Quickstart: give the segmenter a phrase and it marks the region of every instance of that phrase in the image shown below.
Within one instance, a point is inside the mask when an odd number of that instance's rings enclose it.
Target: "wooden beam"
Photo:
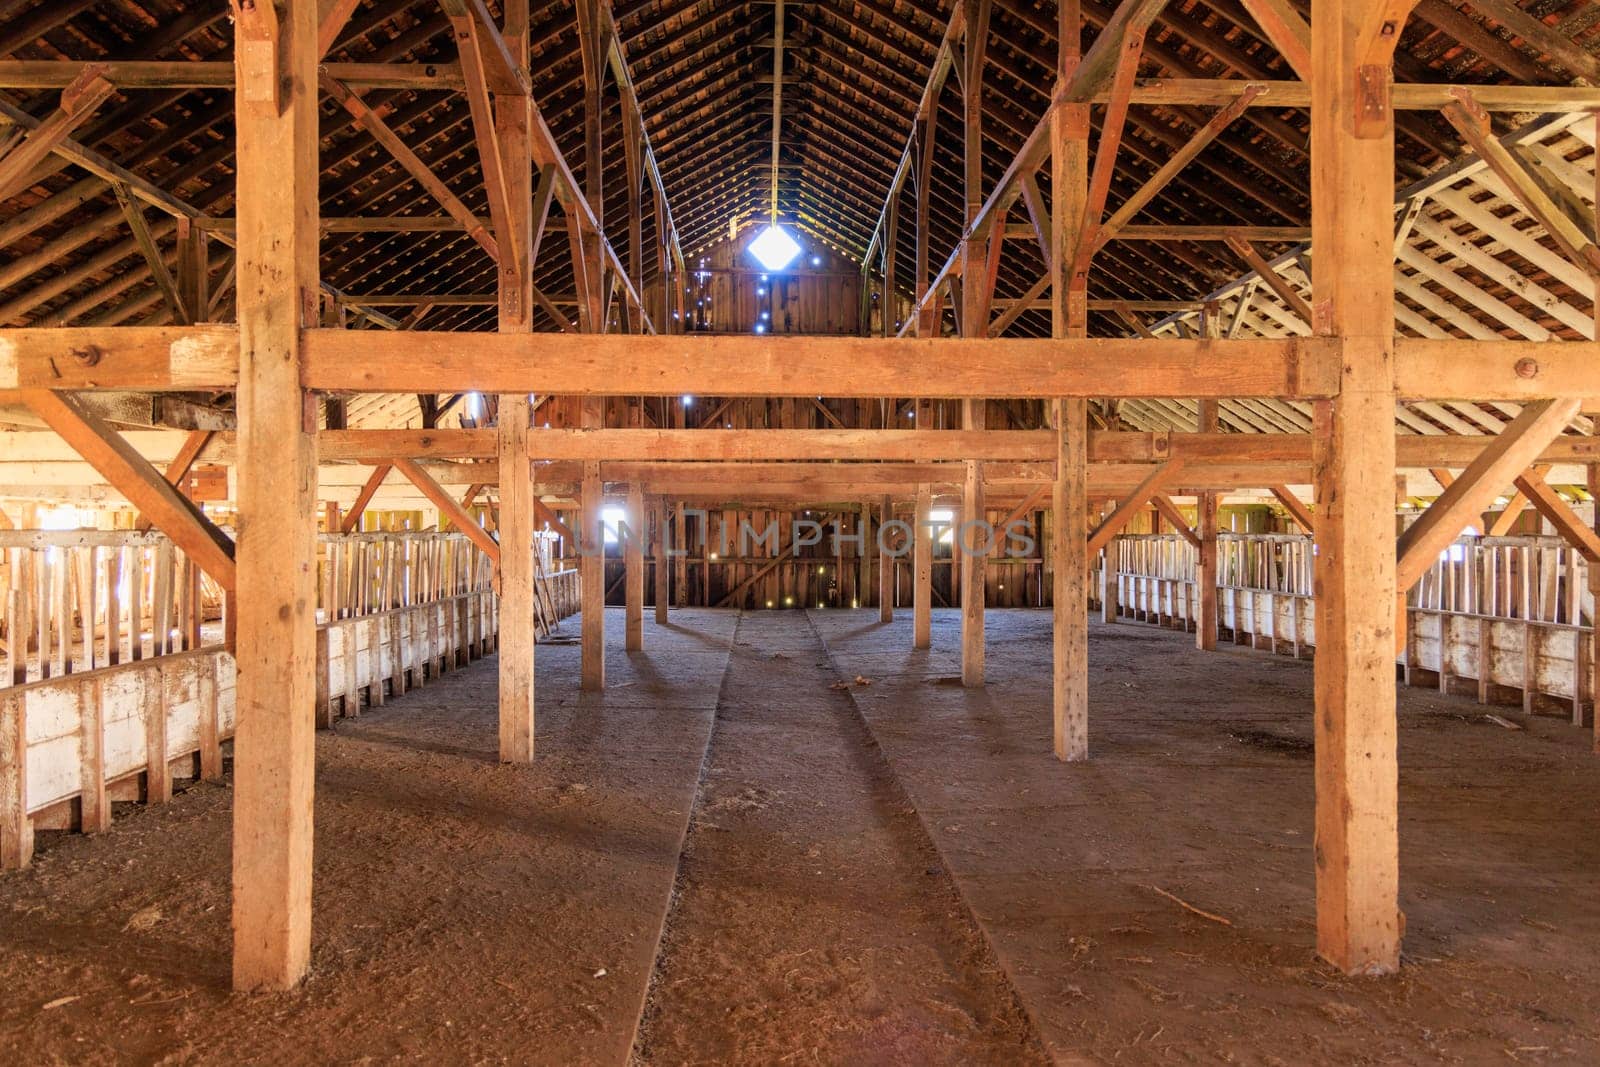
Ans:
[[[103,68],[86,65],[62,92],[58,108],[35,127],[22,133],[21,139],[0,157],[0,201],[9,199],[25,189],[39,164],[66,141],[70,134],[93,114],[96,109],[116,89],[102,76]]]
[[[1337,379],[1337,365],[1325,359],[1326,345],[1313,338],[1210,340],[1085,338],[1066,345],[1046,339],[797,337],[684,335],[651,337],[572,334],[511,335],[316,329],[306,333],[307,388],[339,392],[413,392],[470,390],[565,395],[663,395],[884,397],[905,395],[1019,397],[1119,395],[1151,397],[1327,396]],[[1107,365],[1123,367],[1122,375],[1106,376]]]
[[[1197,549],[1202,548],[1202,540],[1170,496],[1162,492],[1158,492],[1152,496],[1151,501],[1159,513],[1185,541]]]
[[[345,28],[361,0],[319,0],[319,25],[317,41],[319,58],[327,55]]]
[[[24,399],[30,408],[188,556],[227,591],[235,589],[235,547],[231,539],[97,414],[72,395],[44,390],[24,390]]]
[[[1310,509],[1285,485],[1268,486],[1273,495],[1302,529],[1309,534],[1315,534],[1315,519]]]
[[[1266,35],[1269,41],[1300,79],[1309,83],[1311,76],[1311,28],[1289,0],[1241,0],[1242,4]]]
[[[1402,591],[1410,588],[1469,525],[1476,524],[1495,498],[1530,466],[1551,440],[1559,435],[1580,409],[1578,400],[1547,400],[1527,404],[1517,418],[1502,431],[1411,526],[1401,534],[1398,544],[1397,586]]]
[[[1113,238],[1146,206],[1208,145],[1239,117],[1265,89],[1259,85],[1252,85],[1234,101],[1220,110],[1131,195],[1118,208],[1096,232],[1095,239],[1100,245]],[[1265,0],[1265,2],[1284,2],[1284,0]]]
[[[392,469],[392,465],[388,463],[378,463],[363,486],[354,502],[342,521],[339,532],[346,535],[359,529],[362,516],[380,485]]]
[[[466,206],[401,139],[376,111],[367,106],[364,100],[348,86],[328,74],[322,74],[318,80],[324,92],[335,99],[440,205],[492,257],[498,260],[500,254],[497,242],[486,226]]]
[[[1170,484],[1176,475],[1185,468],[1184,460],[1174,459],[1154,467],[1129,494],[1118,502],[1117,506],[1089,535],[1087,544],[1089,556],[1101,551],[1151,499],[1164,485]]]
[[[142,208],[135,200],[130,189],[124,183],[113,183],[113,190],[139,249],[172,314],[173,323],[188,325],[195,321],[195,314],[186,306],[175,281],[150,230]]]
[[[1293,286],[1288,283],[1260,254],[1250,242],[1237,238],[1229,238],[1225,242],[1231,250],[1242,259],[1283,302],[1309,326],[1313,324],[1314,319],[1311,307]]]
[[[178,452],[167,466],[163,475],[164,479],[175,487],[179,487],[188,476],[196,460],[215,435],[214,431],[198,430],[189,432]],[[135,529],[141,532],[147,531],[154,525],[148,517],[141,515],[135,525]]]
[[[1550,521],[1560,535],[1581,552],[1590,564],[1600,563],[1600,535],[1580,520],[1562,498],[1541,478],[1525,473],[1517,476],[1514,483],[1518,489],[1546,519]]]
[[[393,468],[409,480],[439,510],[441,517],[457,527],[498,567],[501,557],[500,544],[461,505],[456,499],[414,460],[395,456],[390,462]]]
[[[1592,236],[1570,218],[1552,199],[1517,156],[1492,134],[1487,113],[1478,106],[1470,90],[1462,89],[1456,92],[1456,101],[1443,109],[1443,113],[1472,149],[1511,190],[1524,210],[1540,224],[1556,243],[1568,260],[1592,276],[1600,276],[1600,250]]]
[[[238,448],[239,510],[236,721],[233,802],[233,986],[242,991],[284,990],[297,985],[309,966],[311,943],[312,824],[316,682],[316,439],[301,386],[302,328],[317,317],[306,296],[319,292],[316,235],[319,116],[316,97],[319,21],[316,0],[282,0],[235,10],[237,178]]]

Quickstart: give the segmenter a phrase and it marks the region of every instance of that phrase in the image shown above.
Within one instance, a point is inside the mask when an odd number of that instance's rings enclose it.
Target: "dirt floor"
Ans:
[[[957,612],[935,612],[935,650],[911,651],[909,614],[884,627],[873,612],[680,612],[665,629],[646,621],[646,652],[622,652],[620,612],[609,612],[608,692],[578,695],[576,644],[541,647],[537,765],[511,769],[495,763],[495,661],[487,660],[318,736],[315,949],[311,978],[294,994],[246,997],[228,993],[229,794],[227,784],[194,786],[165,808],[121,807],[107,835],[44,835],[34,868],[0,876],[0,1061],[25,1063],[378,1061],[588,1063],[1068,1063],[1600,1062],[1600,843],[1590,825],[1600,804],[1600,770],[1584,732],[1551,718],[1506,731],[1469,700],[1406,689],[1401,702],[1402,901],[1409,927],[1401,976],[1346,980],[1313,958],[1310,664],[1252,651],[1197,654],[1188,636],[1130,623],[1093,630],[1091,762],[1066,767],[1049,756],[1049,615],[991,611],[988,688],[959,687]]]

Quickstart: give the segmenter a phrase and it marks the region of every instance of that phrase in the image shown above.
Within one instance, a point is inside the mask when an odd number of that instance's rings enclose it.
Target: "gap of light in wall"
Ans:
[[[768,272],[782,271],[802,252],[800,245],[785,231],[775,223],[768,226],[749,246],[749,251]]]

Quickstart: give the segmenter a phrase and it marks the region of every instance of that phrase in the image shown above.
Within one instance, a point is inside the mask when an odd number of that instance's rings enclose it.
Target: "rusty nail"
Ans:
[[[1536,377],[1539,372],[1539,364],[1533,358],[1522,358],[1514,365],[1515,372],[1519,378],[1530,379]]]

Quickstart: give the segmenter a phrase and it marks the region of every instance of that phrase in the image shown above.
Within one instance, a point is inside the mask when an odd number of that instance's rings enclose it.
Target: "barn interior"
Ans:
[[[0,1044],[23,1062],[406,1059],[557,1063],[1593,1062],[1600,1057],[1596,595],[1600,590],[1599,6],[1587,0],[881,0],[0,0]]]

